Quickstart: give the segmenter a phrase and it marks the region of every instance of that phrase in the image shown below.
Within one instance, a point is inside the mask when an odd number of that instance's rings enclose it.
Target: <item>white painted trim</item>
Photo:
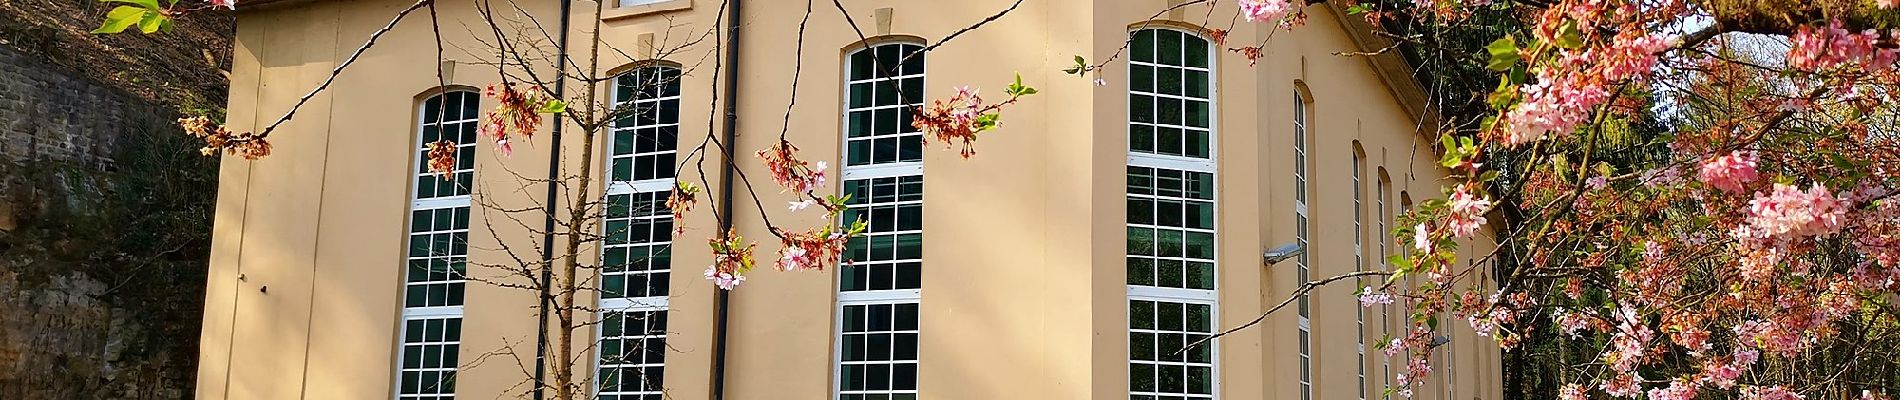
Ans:
[[[842,194],[844,181],[915,176],[923,175],[923,161],[875,163],[853,166],[847,165],[850,158],[850,117],[852,112],[902,108],[910,106],[918,107],[920,112],[929,91],[927,84],[923,86],[924,95],[917,99],[903,98],[909,104],[879,105],[857,108],[851,107],[851,85],[862,83],[880,84],[907,79],[920,79],[927,83],[928,57],[923,58],[925,65],[923,73],[877,78],[878,71],[874,71],[871,79],[851,80],[852,59],[858,52],[871,51],[886,45],[904,45],[922,47],[922,44],[906,41],[887,41],[855,49],[844,55],[840,72],[840,108],[837,145],[839,157],[834,164],[839,170],[833,192]],[[864,291],[840,291],[844,268],[862,268],[868,265],[893,265],[901,263],[923,263],[923,258],[915,259],[863,262],[856,266],[837,266],[839,273],[833,273],[833,290],[837,297],[832,316],[829,396],[834,400],[844,394],[842,370],[845,364],[843,342],[845,328],[842,323],[846,307],[853,306],[891,304],[920,304],[922,289],[907,289]],[[907,394],[916,395],[922,388],[922,341],[919,339],[917,365],[919,385],[916,390],[886,390],[881,393]],[[887,135],[872,135],[856,138],[860,140],[884,138],[915,138],[922,141],[922,131]],[[885,206],[922,205],[921,200],[866,204],[869,206]],[[921,230],[881,232],[876,236],[894,236],[906,234],[922,234]],[[848,362],[853,365],[894,365],[903,363],[885,362]],[[916,333],[921,338],[921,325]]]
[[[840,180],[855,180],[919,175],[923,174],[923,167],[922,162],[901,162],[892,163],[845,167],[840,175]]]
[[[1155,114],[1153,123],[1133,121],[1133,102],[1124,112],[1122,144],[1126,152],[1127,166],[1175,170],[1216,175],[1220,151],[1220,76],[1213,68],[1217,63],[1218,47],[1208,40],[1207,51],[1208,68],[1169,65],[1129,60],[1129,64],[1207,72],[1208,97],[1204,99],[1149,91],[1136,91],[1131,84],[1124,88],[1127,93],[1164,98],[1208,102],[1208,126],[1204,128],[1160,123],[1161,117]],[[1185,194],[1179,197],[1129,194],[1124,186],[1123,197],[1207,202],[1213,206],[1216,219],[1213,229],[1200,229],[1181,227],[1162,227],[1150,224],[1132,224],[1124,220],[1125,227],[1177,230],[1187,232],[1214,233],[1215,258],[1207,261],[1214,263],[1214,290],[1174,288],[1126,284],[1126,301],[1151,301],[1208,305],[1210,314],[1210,329],[1217,333],[1222,325],[1219,303],[1219,281],[1224,275],[1220,270],[1219,199],[1223,191],[1219,189],[1218,176],[1214,176],[1213,199],[1197,199]],[[1202,158],[1138,152],[1133,150],[1128,128],[1136,124],[1207,132],[1208,158]],[[1207,398],[1220,398],[1222,377],[1220,340],[1210,341],[1210,394]],[[1198,33],[1167,27],[1152,27],[1144,30],[1180,32],[1186,40],[1207,40]],[[1136,392],[1131,386],[1126,390],[1127,394],[1177,396],[1182,394],[1168,393]],[[1190,365],[1182,362],[1140,361],[1150,365]],[[1137,363],[1130,354],[1124,352],[1124,367]],[[1128,335],[1138,330],[1130,328],[1123,333],[1123,341],[1128,340]],[[1142,30],[1129,31],[1131,37]],[[1132,385],[1132,379],[1123,383]]]

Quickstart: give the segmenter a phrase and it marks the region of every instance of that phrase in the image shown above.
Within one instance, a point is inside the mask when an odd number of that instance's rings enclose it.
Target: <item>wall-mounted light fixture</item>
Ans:
[[[1283,261],[1298,256],[1304,252],[1304,247],[1297,242],[1278,247],[1264,252],[1264,261],[1266,266],[1271,266]]]

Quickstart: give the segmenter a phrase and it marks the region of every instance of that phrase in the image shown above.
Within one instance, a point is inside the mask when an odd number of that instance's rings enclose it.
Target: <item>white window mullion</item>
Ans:
[[[842,160],[839,174],[842,194],[848,196],[848,209],[840,224],[864,221],[868,229],[848,245],[844,265],[839,267],[836,350],[833,385],[833,399],[916,399],[919,368],[919,301],[921,297],[923,187],[922,132],[911,125],[911,115],[923,106],[924,62],[919,45],[899,42],[873,45],[848,54],[844,74]]]
[[[1305,251],[1296,257],[1298,282],[1302,285],[1311,280],[1309,256],[1314,251],[1310,248],[1309,235],[1310,226],[1308,203],[1310,189],[1308,185],[1308,145],[1311,140],[1308,129],[1307,98],[1295,91],[1293,105],[1295,180],[1296,241]],[[1312,384],[1312,350],[1310,320],[1311,316],[1310,294],[1301,294],[1298,300],[1298,312],[1300,319],[1297,336],[1300,365],[1300,400],[1311,400],[1313,395]]]
[[[616,77],[610,86],[616,111],[630,113],[616,118],[609,135],[605,192],[606,207],[602,225],[601,266],[597,317],[593,388],[599,398],[625,400],[659,400],[663,398],[670,283],[673,272],[671,258],[674,223],[665,204],[675,185],[682,70],[668,65],[652,65],[633,69]]]
[[[1215,180],[1217,150],[1215,90],[1211,59],[1213,46],[1195,34],[1173,29],[1142,29],[1131,33],[1128,126],[1127,249],[1125,263],[1128,304],[1129,398],[1208,400],[1218,397],[1218,340],[1185,348],[1211,336],[1218,321],[1218,277]]]
[[[398,363],[392,396],[397,399],[454,399],[466,279],[467,239],[474,167],[475,131],[479,116],[479,97],[470,91],[449,91],[426,99],[419,110],[418,133],[414,154],[411,200],[402,290],[402,319],[398,335]],[[456,158],[450,171],[443,175],[427,169],[430,144],[446,142],[454,145]]]

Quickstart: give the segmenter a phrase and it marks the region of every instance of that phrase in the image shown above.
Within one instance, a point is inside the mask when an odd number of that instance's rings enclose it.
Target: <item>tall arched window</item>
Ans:
[[[1390,254],[1388,245],[1394,241],[1391,231],[1392,211],[1389,207],[1389,201],[1391,182],[1383,167],[1380,167],[1378,177],[1377,190],[1375,194],[1375,207],[1377,214],[1375,237],[1378,244],[1378,259],[1380,263],[1380,270],[1390,272],[1391,268],[1386,261]],[[1394,323],[1391,304],[1380,305],[1381,311],[1381,317],[1382,337],[1395,337],[1396,330]],[[1387,385],[1396,386],[1396,380],[1392,369],[1391,356],[1382,357],[1384,376],[1383,382]]]
[[[1312,251],[1309,241],[1309,214],[1308,145],[1312,141],[1308,127],[1310,100],[1296,90],[1293,97],[1293,147],[1295,182],[1295,227],[1296,241],[1301,248],[1308,249],[1296,257],[1298,282],[1302,284],[1311,281],[1309,255]],[[1297,336],[1300,365],[1300,394],[1302,400],[1310,400],[1312,396],[1312,361],[1310,295],[1302,293],[1298,301],[1298,328]]]
[[[680,101],[680,69],[659,65],[636,68],[615,78],[612,95],[617,115],[610,137],[609,169],[601,277],[597,391],[601,400],[660,400],[662,396],[670,271],[670,247],[673,231],[672,220],[665,203],[674,184]]]
[[[452,399],[455,393],[455,380],[463,312],[471,187],[474,170],[474,147],[479,116],[479,98],[475,92],[456,90],[429,97],[421,105],[415,149],[414,189],[411,208],[404,280],[402,320],[395,394],[396,399]],[[453,171],[445,175],[429,172],[428,145],[444,141],[455,144],[456,159]]]
[[[1209,342],[1182,353],[1184,346],[1210,336],[1217,321],[1216,213],[1213,112],[1212,46],[1197,35],[1173,29],[1142,29],[1132,33],[1129,88],[1126,275],[1129,304],[1130,399],[1213,399],[1216,393],[1216,343]]]
[[[845,73],[844,158],[842,192],[850,198],[842,223],[864,219],[868,226],[863,236],[853,239],[845,256],[852,264],[839,269],[839,317],[837,399],[916,399],[918,378],[919,302],[921,296],[923,179],[922,158],[922,133],[910,124],[924,97],[924,55],[914,43],[892,42],[868,46],[847,55]]]
[[[1366,266],[1363,248],[1363,242],[1366,235],[1364,219],[1364,192],[1363,187],[1365,163],[1365,155],[1356,140],[1351,154],[1352,166],[1351,187],[1353,202],[1354,245],[1353,247],[1355,272],[1364,271]],[[1367,377],[1366,340],[1367,334],[1364,308],[1355,305],[1357,332],[1357,359],[1358,395],[1361,400],[1366,399],[1369,388]],[[1365,279],[1358,279],[1363,287],[1372,281]]]

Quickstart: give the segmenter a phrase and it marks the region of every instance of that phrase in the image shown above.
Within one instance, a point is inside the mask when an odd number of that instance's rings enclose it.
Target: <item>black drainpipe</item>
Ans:
[[[548,347],[549,310],[552,306],[551,288],[556,219],[555,205],[559,199],[556,181],[559,177],[563,129],[565,125],[561,119],[562,114],[556,113],[552,117],[551,140],[546,199],[543,204],[546,212],[542,261],[539,316],[537,335],[532,400],[544,399],[545,385],[546,355]],[[565,98],[565,74],[572,8],[572,0],[562,0],[559,40],[557,51],[557,72],[552,95],[558,99]]]
[[[726,18],[728,25],[727,61],[724,111],[724,165],[721,169],[720,183],[721,209],[718,234],[722,235],[732,229],[734,221],[734,179],[736,162],[733,158],[736,139],[737,112],[736,107],[738,91],[740,59],[740,21],[742,0],[731,0]],[[712,386],[711,400],[724,400],[725,390],[725,371],[729,320],[730,290],[716,290],[715,304],[716,316]]]

